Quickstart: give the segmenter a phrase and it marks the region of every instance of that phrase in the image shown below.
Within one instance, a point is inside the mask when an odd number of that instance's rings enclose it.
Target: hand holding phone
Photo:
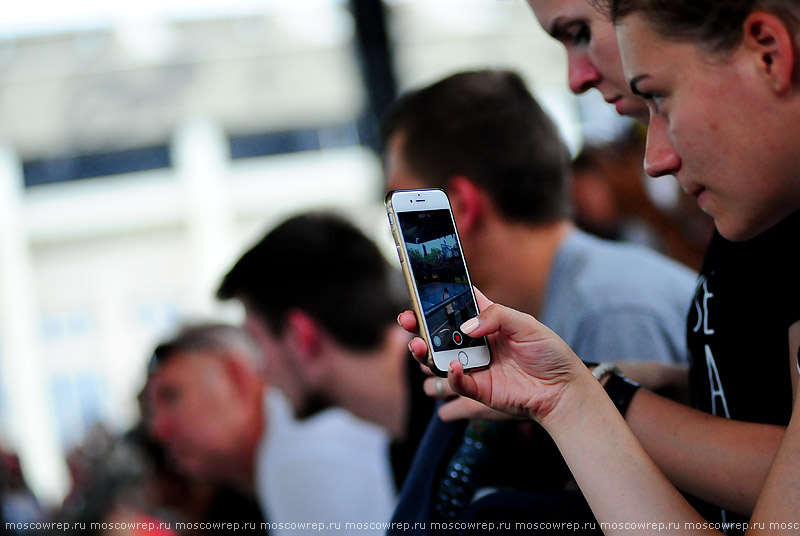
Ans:
[[[428,347],[427,364],[436,375],[446,376],[450,361],[458,360],[466,370],[486,367],[490,361],[489,348],[485,337],[471,338],[460,331],[460,324],[478,314],[476,302],[449,201],[444,191],[437,189],[399,190],[387,194],[386,205],[393,237],[416,316],[419,323],[419,330]]]

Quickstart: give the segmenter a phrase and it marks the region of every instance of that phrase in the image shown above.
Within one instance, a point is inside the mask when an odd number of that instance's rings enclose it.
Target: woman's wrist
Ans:
[[[617,366],[612,363],[590,363],[587,369],[577,372],[574,378],[568,382],[553,408],[545,417],[537,420],[552,434],[551,428],[556,428],[567,422],[573,427],[576,420],[584,417],[586,413],[596,413],[598,418],[602,418],[602,408],[611,401],[619,414],[624,418],[628,407],[640,384],[626,378]]]
[[[607,403],[608,398],[602,386],[587,368],[576,371],[575,375],[564,387],[552,409],[543,417],[536,420],[552,435],[557,433],[561,430],[566,430],[574,426],[591,413],[598,404]]]

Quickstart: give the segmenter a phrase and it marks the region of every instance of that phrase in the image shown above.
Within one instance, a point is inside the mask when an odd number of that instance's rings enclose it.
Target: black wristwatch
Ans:
[[[625,417],[628,408],[633,397],[640,386],[639,384],[618,373],[612,373],[609,377],[604,386],[606,392],[622,416]]]
[[[634,395],[640,386],[638,383],[632,381],[625,377],[617,366],[612,363],[603,362],[605,363],[585,363],[589,366],[594,366],[591,373],[599,382],[608,377],[603,387],[606,392],[622,416],[624,417]]]

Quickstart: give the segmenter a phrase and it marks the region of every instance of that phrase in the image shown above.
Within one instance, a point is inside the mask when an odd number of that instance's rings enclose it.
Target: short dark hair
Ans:
[[[209,322],[202,322],[183,325],[173,334],[161,341],[154,350],[148,368],[148,374],[154,374],[176,354],[183,353],[206,351],[212,351],[222,353],[233,350],[244,356],[255,365],[259,352],[257,346],[250,336],[241,328],[229,324]]]
[[[393,324],[398,313],[407,307],[401,279],[398,287],[398,272],[391,266],[375,244],[350,222],[335,214],[318,212],[298,215],[285,221],[269,232],[240,258],[225,276],[217,292],[217,297],[222,300],[236,298],[245,302],[259,314],[274,333],[281,334],[285,326],[285,315],[293,308],[301,309],[317,320],[342,344],[355,349],[372,349],[381,343],[389,326]]]
[[[616,24],[625,17],[640,11],[662,37],[683,41],[695,42],[713,52],[725,52],[731,50],[740,43],[743,36],[743,23],[751,12],[758,10],[764,10],[775,14],[792,28],[797,28],[799,6],[797,0],[595,0],[597,7],[602,11]]]
[[[467,176],[488,193],[503,216],[510,220],[536,224],[547,223],[568,216],[568,178],[569,153],[554,123],[531,94],[522,78],[517,73],[507,70],[481,70],[457,73],[426,87],[405,93],[389,108],[382,121],[381,133],[384,145],[396,134],[403,134],[405,140],[403,157],[412,172],[431,186],[446,189],[447,183],[455,175]]]

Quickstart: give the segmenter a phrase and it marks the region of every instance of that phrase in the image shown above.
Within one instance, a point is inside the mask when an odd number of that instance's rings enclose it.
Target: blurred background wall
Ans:
[[[564,52],[544,34],[523,0],[164,0],[123,3],[77,0],[67,3],[31,0],[6,7],[0,25],[0,447],[18,453],[28,482],[43,503],[57,505],[70,486],[64,458],[97,423],[121,433],[138,417],[136,399],[154,341],[182,319],[216,317],[238,320],[240,310],[214,302],[213,293],[221,276],[248,244],[286,215],[307,208],[334,208],[350,215],[393,256],[382,206],[383,186],[376,137],[376,118],[398,92],[465,68],[506,67],[517,69],[558,121],[574,152],[581,145],[588,124],[593,136],[617,127],[616,116],[593,95],[578,100],[568,93]]]

